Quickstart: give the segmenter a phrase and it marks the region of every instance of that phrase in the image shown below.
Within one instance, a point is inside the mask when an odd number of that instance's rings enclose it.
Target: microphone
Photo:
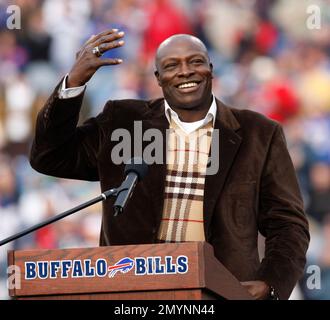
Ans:
[[[138,181],[141,181],[145,176],[147,174],[148,168],[147,164],[143,160],[142,158],[136,157],[129,160],[126,165],[124,171],[126,178],[122,184],[117,190],[117,197],[113,207],[114,209],[114,217],[123,212],[129,200],[133,193],[133,191]]]

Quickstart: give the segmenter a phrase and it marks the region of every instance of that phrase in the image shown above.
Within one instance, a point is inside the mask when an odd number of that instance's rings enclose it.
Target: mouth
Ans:
[[[178,89],[180,90],[178,91],[185,93],[189,93],[194,91],[197,90],[201,82],[202,81],[191,81],[187,82],[183,82],[174,86]]]

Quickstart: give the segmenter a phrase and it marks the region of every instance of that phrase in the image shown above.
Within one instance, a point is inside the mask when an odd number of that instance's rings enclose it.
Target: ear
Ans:
[[[159,86],[161,87],[160,75],[159,74],[158,70],[156,70],[155,69],[154,74],[157,80]]]
[[[211,63],[209,64],[212,76],[212,80],[213,78],[213,64]]]

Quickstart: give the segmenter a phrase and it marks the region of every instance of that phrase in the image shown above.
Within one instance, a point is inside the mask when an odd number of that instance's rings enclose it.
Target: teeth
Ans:
[[[177,87],[180,89],[185,88],[189,88],[197,86],[197,83],[195,82],[190,82],[188,83],[181,84]]]

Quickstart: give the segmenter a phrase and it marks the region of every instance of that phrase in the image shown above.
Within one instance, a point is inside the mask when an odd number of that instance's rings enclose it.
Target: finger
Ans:
[[[251,286],[253,284],[252,281],[246,281],[244,282],[240,282],[241,285],[247,287],[247,286]]]
[[[93,36],[92,34],[84,44],[85,45],[87,45],[92,42],[96,40],[95,39],[96,35],[94,33]]]
[[[255,298],[259,297],[257,296],[257,292],[254,287],[248,286],[245,287],[245,288],[249,294]]]
[[[106,30],[96,35],[92,35],[86,42],[85,45],[87,45],[98,40],[100,38],[109,34],[111,34],[119,31],[117,30],[119,29],[110,29]]]
[[[109,43],[103,43],[97,46],[90,46],[90,48],[86,49],[88,51],[94,55],[99,58],[100,56],[109,50],[112,49],[123,46],[125,42],[122,40],[118,40],[120,41],[113,41]],[[94,54],[93,49],[94,51],[95,47],[98,47],[99,52],[100,50],[101,55],[98,55]]]
[[[109,43],[103,43],[99,45],[99,49],[102,54],[111,49],[112,49],[123,46],[125,42],[123,41],[125,40],[120,40],[118,41],[113,41]]]
[[[116,58],[115,59],[111,58],[106,58],[108,59],[99,59],[98,63],[98,67],[100,67],[110,65],[117,65],[122,63],[123,61],[122,59]]]
[[[99,46],[104,43],[109,43],[116,40],[120,39],[126,34],[122,31],[118,32],[117,32],[110,34],[102,36],[97,39],[92,43],[91,44],[93,47],[98,46]]]
[[[76,59],[78,58],[81,52],[83,52],[84,48],[85,47],[90,43],[94,41],[95,41],[96,35],[94,34],[89,37],[89,38],[80,49],[76,54]]]

